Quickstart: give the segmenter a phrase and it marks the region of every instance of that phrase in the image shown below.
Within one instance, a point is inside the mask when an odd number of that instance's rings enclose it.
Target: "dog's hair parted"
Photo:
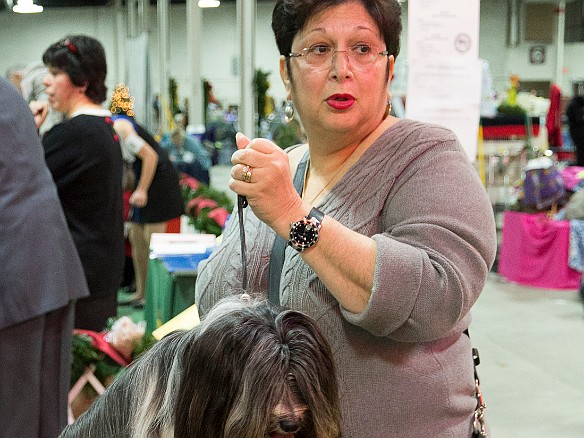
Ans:
[[[330,346],[313,320],[301,312],[274,307],[265,300],[251,298],[246,294],[223,299],[209,312],[200,325],[190,330],[173,332],[156,343],[130,366],[75,422],[64,429],[59,437],[100,437],[157,438],[175,437],[218,438],[265,438],[269,437],[298,438],[337,438],[341,436],[341,418],[337,383]]]

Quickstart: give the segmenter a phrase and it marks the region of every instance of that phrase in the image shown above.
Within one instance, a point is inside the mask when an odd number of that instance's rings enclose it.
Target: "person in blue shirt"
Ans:
[[[167,150],[170,159],[177,170],[188,174],[203,183],[209,184],[210,180],[209,175],[209,169],[212,164],[211,155],[203,145],[198,140],[191,136],[187,135],[181,127],[178,127],[169,134],[165,134],[161,141],[161,146]]]

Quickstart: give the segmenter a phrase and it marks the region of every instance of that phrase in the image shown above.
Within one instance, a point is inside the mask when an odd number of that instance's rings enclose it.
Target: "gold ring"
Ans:
[[[252,182],[251,181],[252,173],[252,167],[245,165],[242,171],[242,180],[248,183]]]

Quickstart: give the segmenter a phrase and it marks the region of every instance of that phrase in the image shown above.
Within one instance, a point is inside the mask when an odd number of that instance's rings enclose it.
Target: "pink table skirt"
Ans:
[[[568,266],[568,258],[570,231],[570,221],[558,221],[549,219],[545,213],[537,214],[530,214],[508,211],[504,212],[501,247],[500,248],[498,270],[499,274],[509,280],[520,284],[537,287],[553,289],[578,289],[582,274]]]

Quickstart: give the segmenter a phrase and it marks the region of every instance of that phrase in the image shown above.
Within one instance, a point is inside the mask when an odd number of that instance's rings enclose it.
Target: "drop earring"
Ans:
[[[384,114],[383,119],[387,118],[390,114],[392,106],[391,107],[391,102],[392,101],[388,100],[386,105],[386,109]]]
[[[295,110],[293,104],[291,100],[287,100],[285,106],[284,110],[285,118],[286,123],[290,123],[293,119],[294,118]]]

